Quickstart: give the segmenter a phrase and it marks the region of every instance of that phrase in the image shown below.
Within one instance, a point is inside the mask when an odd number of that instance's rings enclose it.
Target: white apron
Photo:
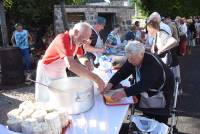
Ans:
[[[93,29],[96,33],[98,37],[97,40],[95,47],[98,48],[103,48],[104,47],[103,42],[103,41],[100,37],[99,33],[95,31],[97,30]],[[102,53],[98,52],[93,52],[93,54],[94,54],[96,58],[94,62],[94,63],[98,63],[99,61],[99,57],[102,56]]]
[[[41,59],[38,63],[36,75],[36,81],[44,84],[49,85],[53,80],[62,79],[60,78],[65,78],[67,77],[66,70],[66,65],[64,59],[59,59],[49,64],[44,64]],[[39,102],[48,102],[49,100],[49,91],[48,87],[46,87],[37,83],[35,85],[35,100]]]

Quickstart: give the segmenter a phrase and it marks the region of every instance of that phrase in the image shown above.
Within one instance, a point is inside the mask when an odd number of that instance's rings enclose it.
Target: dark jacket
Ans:
[[[159,89],[163,83],[163,70],[159,63],[156,60],[152,55],[153,54],[145,53],[144,56],[140,69],[140,72],[141,78],[139,82],[134,84],[127,88],[125,90],[126,95],[129,96],[139,95],[141,93],[145,91],[147,91],[147,93],[150,93],[149,89]],[[116,72],[114,76],[111,78],[109,82],[115,85],[116,85],[131,75],[135,76],[134,77],[134,79],[136,75],[135,68],[132,64],[127,61],[126,62],[123,66],[122,66],[120,70]],[[164,86],[162,90],[164,91],[164,94],[166,98],[166,100],[171,100],[172,94],[173,96],[174,84],[174,78],[172,73],[168,67],[158,58],[161,63],[162,63],[166,76],[166,81]]]
[[[90,37],[91,43],[90,45],[94,47],[95,47],[97,42],[98,36],[94,30],[95,29],[92,29],[92,33]],[[85,55],[88,59],[93,59],[93,62],[95,60],[96,56],[94,54],[90,52],[86,52]]]
[[[94,47],[95,47],[97,42],[98,36],[94,30],[95,29],[92,29],[92,33],[90,37],[91,43],[90,45]]]

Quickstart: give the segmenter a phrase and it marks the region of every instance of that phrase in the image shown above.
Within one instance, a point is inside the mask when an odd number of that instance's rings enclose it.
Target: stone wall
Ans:
[[[112,0],[111,3],[112,6],[130,6],[129,0]]]
[[[80,6],[71,6],[66,5],[65,8],[66,15],[68,13],[84,13],[86,18],[86,21],[90,23],[92,26],[95,22],[96,18],[98,15],[98,13],[112,13],[116,14],[116,20],[115,24],[116,23],[122,24],[124,28],[130,27],[128,26],[130,25],[125,22],[130,22],[133,15],[134,15],[134,11],[131,7],[113,6],[94,6],[90,5]],[[55,6],[54,7],[54,29],[56,34],[57,34],[64,31],[64,29],[63,25],[61,12],[60,7],[61,6],[57,5]],[[73,27],[74,23],[72,22],[67,24],[70,26],[68,27]]]

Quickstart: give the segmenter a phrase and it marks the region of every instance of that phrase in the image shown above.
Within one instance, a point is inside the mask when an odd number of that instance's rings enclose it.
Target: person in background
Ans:
[[[181,80],[180,69],[179,61],[178,57],[179,41],[180,40],[179,37],[178,29],[176,24],[174,23],[176,22],[172,22],[171,18],[169,16],[165,18],[165,23],[170,26],[172,33],[172,37],[174,37],[177,41],[177,45],[173,48],[171,50],[172,59],[171,70],[173,71],[174,77],[179,79],[179,93],[182,94]]]
[[[132,26],[127,33],[126,32],[125,39],[127,41],[136,39],[135,38],[135,33],[134,35],[135,26]]]
[[[96,64],[98,63],[98,59],[102,54],[102,53],[106,52],[105,47],[103,43],[103,41],[101,37],[100,36],[99,32],[104,29],[104,27],[106,24],[106,19],[103,17],[98,16],[96,20],[96,22],[94,26],[92,28],[92,33],[90,38],[91,42],[83,46],[85,51],[86,51],[86,56]]]
[[[26,82],[28,82],[28,79],[31,78],[32,74],[31,73],[31,63],[32,65],[31,61],[29,47],[30,47],[29,45],[29,41],[33,40],[32,39],[28,31],[29,30],[23,29],[23,28],[22,24],[18,23],[15,25],[15,29],[16,29],[13,33],[11,39],[12,44],[14,47],[18,47],[21,51],[21,52],[25,66],[25,70]]]
[[[162,30],[166,32],[170,35],[172,35],[172,33],[170,27],[166,24],[161,21],[161,17],[159,13],[158,12],[154,12],[149,16],[148,21],[149,22],[151,20],[155,21],[159,24],[160,28],[160,30]]]
[[[186,55],[187,49],[187,26],[184,20],[184,19],[181,18],[179,22],[180,22],[179,29],[180,42],[179,45],[179,54],[182,56]]]
[[[108,91],[112,89],[118,84],[122,81],[129,77],[131,75],[133,75],[135,79],[135,84],[133,84],[129,87],[125,88],[121,91],[119,91],[114,94],[113,94],[111,98],[116,101],[120,101],[123,97],[136,96],[143,92],[148,92],[148,94],[152,94],[151,93],[150,89],[158,89],[163,85],[164,79],[164,75],[163,71],[165,72],[166,80],[164,85],[161,90],[164,91],[164,95],[167,102],[167,103],[164,109],[169,110],[171,101],[173,96],[174,82],[173,74],[170,70],[159,58],[155,57],[150,53],[146,53],[145,50],[144,45],[138,41],[129,41],[125,48],[125,52],[126,54],[127,60],[123,66],[115,73],[109,81],[104,90],[104,92]],[[161,122],[166,123],[167,123],[169,117],[165,116],[155,116],[155,119]],[[159,63],[157,60],[160,60],[160,65]]]
[[[140,22],[139,21],[135,21],[135,40],[137,40],[141,42],[143,42],[142,37],[142,32],[140,26]]]
[[[160,31],[160,27],[158,22],[153,20],[152,20],[148,22],[146,26],[147,26],[147,28],[149,35],[153,37],[154,38],[154,42],[152,48],[151,47],[151,52],[156,54],[161,58],[164,63],[168,65],[168,64],[172,64],[170,63],[168,63],[171,57],[168,56],[168,50],[170,50],[170,49],[175,47],[177,44],[177,40],[170,35],[164,31]]]
[[[196,46],[195,43],[196,32],[195,23],[192,19],[188,19],[187,21],[187,25],[188,29],[187,33],[188,37],[187,35],[188,39],[188,54],[192,53],[191,52],[191,47],[195,47]]]
[[[195,19],[195,26],[197,34],[196,35],[196,45],[200,45],[200,19]]]
[[[96,83],[100,92],[103,91],[105,85],[102,79],[95,74],[91,72],[91,64],[87,58],[84,55],[82,46],[88,42],[92,32],[91,27],[91,25],[85,22],[81,22],[74,25],[73,29],[57,35],[51,43],[47,49],[42,59],[38,62],[36,81],[44,84],[48,85],[54,80],[63,78],[67,78],[66,69],[66,68],[81,77],[84,77],[93,81]],[[44,102],[48,102],[49,100],[49,95],[48,88],[47,88],[36,83],[35,90],[35,94],[36,94],[35,98],[37,101]]]
[[[149,35],[147,30],[145,44],[145,48],[147,51],[151,51],[151,48],[153,44],[154,38]]]
[[[140,28],[140,22],[139,21],[135,21],[135,26],[139,28]]]
[[[123,27],[119,24],[117,24],[113,27],[115,28],[108,34],[107,39],[105,43],[106,43],[106,47],[111,48],[117,47],[117,46],[121,44],[120,34],[119,36],[119,34],[122,28]]]
[[[145,28],[145,33],[144,37],[145,35],[144,39],[145,43],[144,41],[145,50],[150,52],[151,50],[151,48],[153,44],[154,38],[151,36],[149,34],[146,26],[145,27],[144,30]],[[148,20],[147,21],[146,19],[145,24],[146,25]]]

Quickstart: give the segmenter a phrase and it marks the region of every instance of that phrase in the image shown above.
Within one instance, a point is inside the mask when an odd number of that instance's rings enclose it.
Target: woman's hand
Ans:
[[[108,83],[104,89],[104,92],[106,92],[112,89],[113,85],[112,83]]]
[[[119,101],[123,98],[126,97],[126,94],[124,90],[121,90],[121,91],[114,93],[111,98],[113,98],[111,99],[115,101]]]

